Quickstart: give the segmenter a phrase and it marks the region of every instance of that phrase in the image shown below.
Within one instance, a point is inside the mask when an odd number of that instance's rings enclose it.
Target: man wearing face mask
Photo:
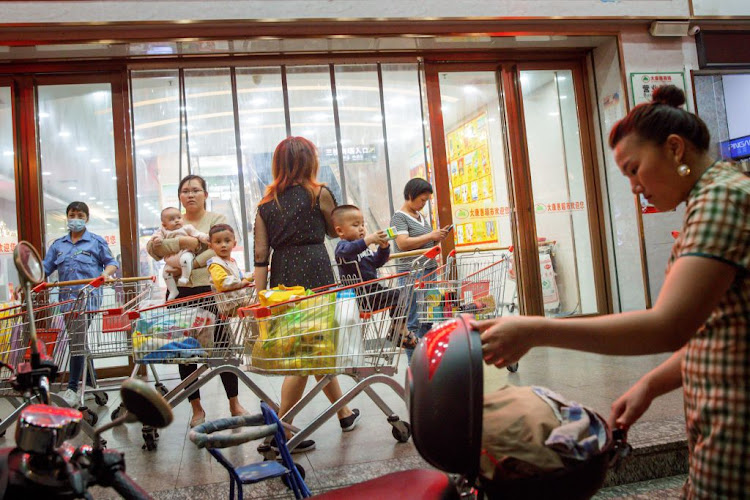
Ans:
[[[76,201],[69,204],[66,210],[68,234],[55,240],[46,253],[43,263],[46,276],[58,271],[58,281],[85,280],[93,279],[101,275],[110,278],[118,268],[118,263],[112,255],[104,238],[86,230],[86,224],[89,219],[89,208],[84,202]],[[70,374],[67,389],[59,394],[69,406],[76,408],[82,403],[77,393],[79,381],[83,372],[84,356],[70,356]],[[83,343],[88,324],[85,318],[80,321],[71,321],[68,325],[69,342],[74,345]],[[92,293],[86,308],[92,310],[98,309],[102,294]],[[71,287],[61,293],[59,298],[61,302],[75,298],[78,287]],[[92,366],[89,366],[87,381],[93,386]],[[93,394],[89,393],[85,399],[93,398]]]

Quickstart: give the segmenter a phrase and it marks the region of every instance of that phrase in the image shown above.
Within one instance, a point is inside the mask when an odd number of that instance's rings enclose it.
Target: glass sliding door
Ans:
[[[11,300],[17,280],[15,268],[13,264],[13,251],[18,240],[16,198],[15,163],[16,154],[14,142],[14,137],[12,91],[10,86],[4,86],[0,85],[0,227],[0,310],[3,303]]]
[[[572,70],[535,70],[520,72],[525,128],[532,188],[533,206],[536,221],[545,315],[573,315],[598,313],[597,295],[589,214],[590,202],[587,195],[580,129]]]
[[[120,238],[113,128],[112,97],[111,83],[87,83],[81,84],[37,85],[37,105],[39,160],[42,182],[45,231],[45,248],[49,246],[54,240],[67,234],[65,209],[70,202],[81,201],[89,205],[90,213],[87,229],[105,238],[113,255],[119,259],[121,245]]]

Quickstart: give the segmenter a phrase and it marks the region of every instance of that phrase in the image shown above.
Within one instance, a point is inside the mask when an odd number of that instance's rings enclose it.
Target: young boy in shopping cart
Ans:
[[[381,230],[366,235],[363,213],[355,205],[340,205],[333,210],[331,216],[335,229],[340,240],[335,249],[335,255],[342,280],[347,284],[378,279],[377,269],[383,266],[388,261],[390,254],[389,237]],[[398,290],[386,288],[377,282],[357,288],[360,308],[370,312],[378,311],[388,308],[391,318],[396,317],[400,294]],[[419,341],[401,325],[399,337],[404,348],[415,348]],[[393,320],[388,338],[392,340],[397,322]],[[374,252],[369,246],[375,244],[379,247]]]

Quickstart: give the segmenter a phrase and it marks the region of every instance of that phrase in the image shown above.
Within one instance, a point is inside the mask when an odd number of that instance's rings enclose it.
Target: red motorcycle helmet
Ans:
[[[407,405],[409,410],[413,441],[421,456],[432,465],[445,472],[460,474],[473,482],[478,476],[482,437],[483,397],[483,361],[480,334],[469,326],[470,315],[461,315],[456,318],[441,323],[428,332],[414,351],[406,375]]]

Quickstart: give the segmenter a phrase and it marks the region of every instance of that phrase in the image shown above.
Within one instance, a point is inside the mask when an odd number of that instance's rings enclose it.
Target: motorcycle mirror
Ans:
[[[20,241],[16,246],[14,250],[14,263],[19,275],[19,279],[24,283],[30,283],[35,286],[44,280],[44,271],[41,263],[41,259],[38,252],[31,244],[26,241]]]
[[[173,415],[172,410],[169,404],[156,390],[145,382],[139,379],[129,378],[124,381],[120,389],[121,397],[123,403],[128,412],[136,416],[138,420],[145,425],[157,428],[162,428],[167,426],[173,421]]]

